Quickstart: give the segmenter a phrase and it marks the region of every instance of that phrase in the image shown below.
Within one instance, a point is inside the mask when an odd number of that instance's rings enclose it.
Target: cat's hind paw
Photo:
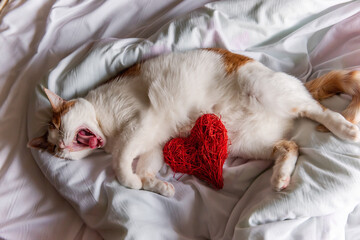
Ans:
[[[345,140],[356,142],[360,142],[360,131],[358,126],[345,119],[341,114],[337,113],[333,113],[329,115],[329,120],[327,128],[328,128],[336,135],[341,138]]]
[[[346,134],[346,138],[351,141],[358,142],[360,141],[360,131],[357,125],[353,124],[349,122],[347,126],[345,127],[346,131],[345,129]]]
[[[276,191],[281,191],[285,189],[289,186],[290,182],[290,178],[291,179],[289,175],[282,174],[278,173],[274,173],[272,176],[271,181],[272,188]]]

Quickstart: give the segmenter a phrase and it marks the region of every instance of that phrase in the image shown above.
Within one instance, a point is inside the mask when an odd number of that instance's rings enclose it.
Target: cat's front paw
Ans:
[[[272,176],[271,178],[271,182],[272,188],[276,191],[281,191],[285,189],[289,186],[291,177],[290,176],[290,175],[275,171]]]
[[[117,178],[120,184],[125,187],[133,189],[137,189],[138,190],[142,188],[142,182],[139,176],[135,174],[130,174],[132,175],[127,175],[125,176],[121,175],[120,177],[118,174]]]
[[[171,183],[165,182],[164,181],[165,186],[164,184],[159,190],[159,193],[164,196],[169,197],[173,197],[175,193],[175,189],[173,185]]]
[[[154,192],[162,195],[166,197],[170,197],[174,196],[175,192],[175,188],[174,187],[171,183],[164,181],[161,180],[157,178],[153,175],[148,175],[142,178],[143,182],[143,188],[146,190]]]

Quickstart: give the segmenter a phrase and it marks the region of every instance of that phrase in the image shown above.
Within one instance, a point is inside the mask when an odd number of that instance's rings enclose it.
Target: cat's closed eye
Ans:
[[[54,123],[50,122],[49,125],[49,129],[53,130],[57,128],[56,127]]]

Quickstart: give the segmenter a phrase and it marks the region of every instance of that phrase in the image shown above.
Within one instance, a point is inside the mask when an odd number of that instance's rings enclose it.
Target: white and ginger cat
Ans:
[[[149,190],[167,196],[173,196],[175,191],[173,185],[158,179],[156,175],[163,164],[162,152],[164,145],[170,138],[186,134],[194,124],[197,118],[206,113],[213,113],[220,116],[228,131],[228,136],[231,142],[229,146],[229,156],[236,156],[249,159],[267,159],[275,161],[271,183],[273,188],[278,191],[287,187],[298,157],[298,145],[286,138],[293,125],[293,120],[299,117],[306,117],[322,124],[321,130],[327,129],[343,140],[360,141],[360,132],[356,124],[359,120],[360,74],[355,71],[334,71],[304,85],[296,78],[280,72],[274,72],[260,63],[249,58],[220,49],[203,49],[193,51],[163,55],[138,64],[119,74],[115,79],[90,91],[86,97],[67,101],[47,89],[44,89],[52,107],[53,118],[46,134],[29,142],[29,146],[49,150],[59,157],[70,159],[81,159],[99,147],[112,154],[114,171],[120,184],[129,188]],[[325,108],[316,101],[333,95],[342,91],[353,96],[353,100],[342,115]],[[132,168],[134,158],[139,158],[135,173]]]

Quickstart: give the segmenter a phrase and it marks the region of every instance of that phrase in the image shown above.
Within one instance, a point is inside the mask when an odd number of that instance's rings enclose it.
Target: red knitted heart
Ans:
[[[213,114],[206,114],[197,119],[195,125],[192,129],[190,135],[186,138],[175,138],[167,142],[163,150],[164,159],[174,172],[178,172],[193,175],[206,182],[213,185],[217,189],[221,189],[223,186],[223,179],[222,174],[223,170],[223,166],[228,154],[227,150],[228,142],[227,130],[218,117]]]

